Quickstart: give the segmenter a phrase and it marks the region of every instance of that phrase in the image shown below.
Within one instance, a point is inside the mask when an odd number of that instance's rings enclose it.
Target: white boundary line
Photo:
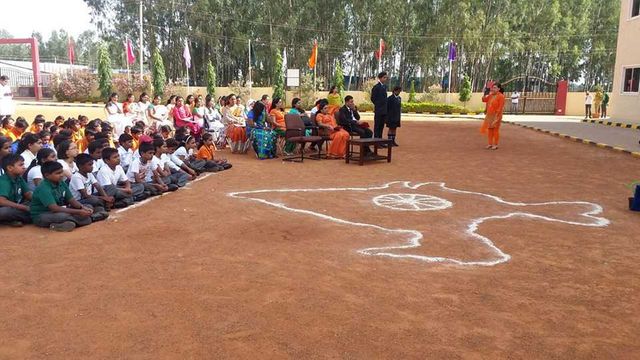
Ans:
[[[492,266],[509,261],[511,257],[500,249],[488,238],[477,233],[479,226],[487,220],[512,218],[521,217],[580,226],[599,227],[607,227],[611,222],[606,218],[594,216],[603,212],[603,208],[597,204],[581,201],[560,201],[537,203],[510,202],[493,195],[449,188],[442,182],[428,182],[411,185],[411,181],[393,181],[380,186],[360,188],[356,187],[346,188],[292,189],[256,190],[227,193],[230,197],[250,200],[293,212],[317,217],[341,224],[371,228],[388,233],[396,233],[404,236],[409,235],[407,243],[402,245],[368,248],[357,250],[360,254],[372,256],[384,256],[394,258],[407,258],[432,263],[444,263],[468,266]],[[579,214],[591,221],[585,222],[568,221],[524,212],[514,212],[504,215],[497,215],[472,219],[466,230],[467,234],[486,246],[495,253],[495,257],[491,259],[483,259],[475,261],[465,261],[453,258],[418,255],[401,255],[388,252],[392,250],[415,248],[422,246],[421,241],[424,237],[420,231],[405,229],[391,229],[373,224],[354,222],[307,210],[288,207],[284,204],[257,198],[253,198],[246,195],[274,192],[278,193],[295,192],[355,191],[383,190],[397,184],[402,185],[406,188],[414,190],[426,185],[436,185],[445,191],[462,194],[469,194],[483,196],[502,204],[525,207],[532,206],[570,204],[577,205],[591,205],[592,210]]]

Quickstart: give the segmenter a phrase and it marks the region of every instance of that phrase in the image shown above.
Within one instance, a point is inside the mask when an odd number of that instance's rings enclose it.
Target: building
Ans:
[[[611,94],[610,109],[609,113],[612,118],[617,121],[640,123],[640,49],[638,37],[640,37],[640,0],[621,0],[621,14],[619,22],[619,29],[617,47],[616,63],[614,73],[614,82]]]

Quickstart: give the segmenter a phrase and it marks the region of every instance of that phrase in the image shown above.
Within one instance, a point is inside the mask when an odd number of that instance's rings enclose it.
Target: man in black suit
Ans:
[[[372,88],[371,95],[371,100],[374,105],[374,138],[382,138],[384,126],[385,126],[388,109],[387,87],[384,83],[388,80],[388,76],[386,72],[382,72],[378,74],[378,83]]]
[[[360,116],[355,105],[353,96],[347,95],[344,100],[345,105],[339,109],[337,118],[338,124],[350,133],[357,133],[360,138],[371,138],[373,135],[372,131],[366,127],[361,126],[367,123],[360,120]],[[371,151],[368,146],[363,150],[367,153]]]

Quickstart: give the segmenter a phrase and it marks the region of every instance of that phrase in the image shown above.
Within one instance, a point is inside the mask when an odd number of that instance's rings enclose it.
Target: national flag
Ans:
[[[449,50],[448,57],[448,61],[455,61],[457,58],[457,45],[455,42],[451,41],[449,44]]]
[[[72,37],[68,37],[68,53],[69,63],[73,65],[75,62],[75,57],[74,44],[71,38]]]
[[[184,57],[186,67],[189,68],[191,67],[191,58],[190,51],[188,45],[188,41],[189,40],[185,39],[183,54],[183,59]]]
[[[308,61],[308,64],[309,68],[315,68],[317,60],[318,50],[318,45],[317,40],[314,40],[314,45],[312,50],[311,55]]]
[[[134,54],[133,47],[131,40],[127,38],[125,45],[125,49],[127,62],[130,65],[135,63],[136,59]]]
[[[380,61],[383,53],[385,49],[385,43],[383,39],[380,39],[379,41],[379,45],[378,50],[376,50],[374,54],[375,54],[376,59]]]

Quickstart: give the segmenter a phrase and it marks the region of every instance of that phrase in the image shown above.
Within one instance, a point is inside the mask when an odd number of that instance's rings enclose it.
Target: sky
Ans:
[[[33,31],[40,32],[43,36],[44,41],[48,39],[52,30],[58,30],[62,28],[69,32],[72,36],[76,37],[85,30],[96,30],[91,21],[90,10],[83,0],[0,0],[3,18],[0,23],[0,27],[6,30],[15,37],[29,37]]]

